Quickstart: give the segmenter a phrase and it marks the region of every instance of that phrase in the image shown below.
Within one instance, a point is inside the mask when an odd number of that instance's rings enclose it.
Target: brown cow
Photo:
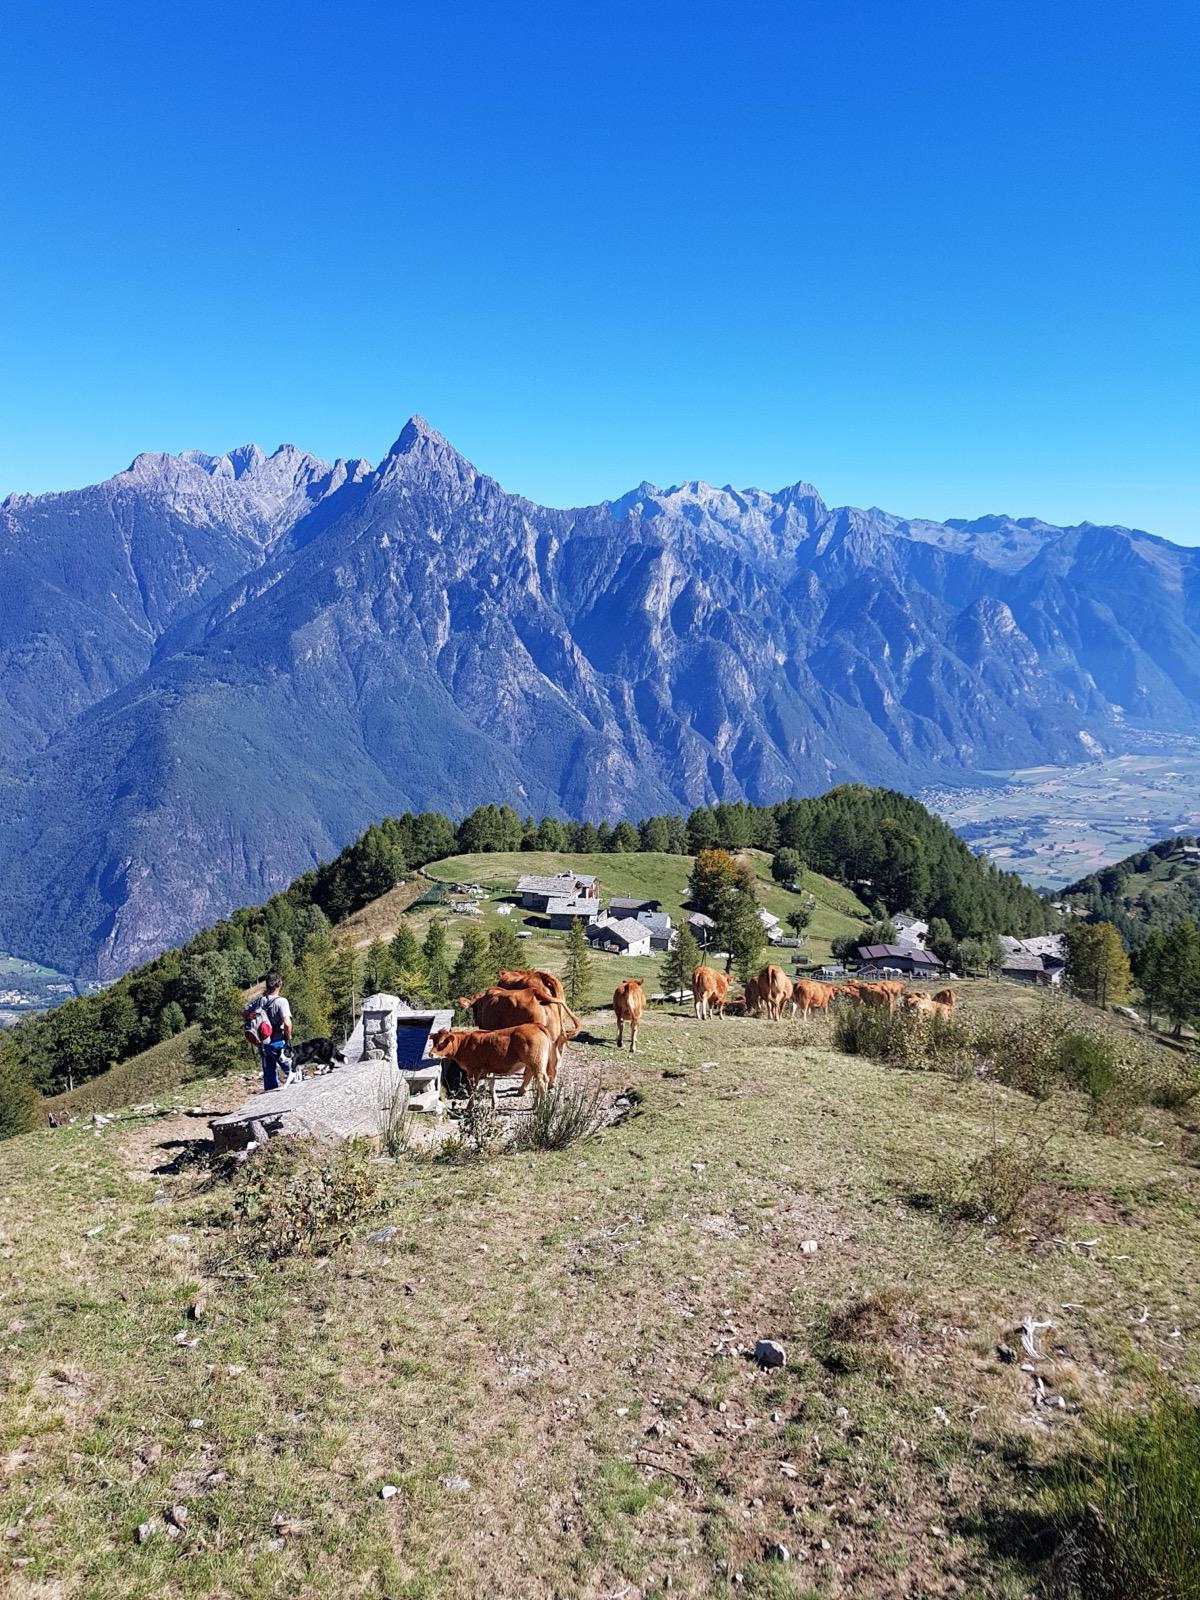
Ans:
[[[521,1093],[525,1093],[531,1082],[538,1097],[546,1092],[551,1080],[550,1069],[554,1045],[548,1033],[534,1022],[492,1030],[439,1030],[430,1040],[430,1052],[435,1057],[453,1059],[468,1081],[472,1099],[479,1084],[485,1077],[490,1079],[492,1107],[496,1106],[496,1077],[522,1072]]]
[[[882,991],[890,996],[889,1010],[893,1010],[902,997],[905,991],[905,983],[901,980],[886,980],[880,979],[873,982],[871,987]]]
[[[838,990],[835,986],[804,978],[796,978],[793,988],[793,1016],[798,1009],[803,1020],[807,1021],[814,1010],[827,1014],[830,1002]]]
[[[859,1004],[885,1009],[891,1014],[895,1004],[895,997],[891,991],[875,983],[856,982],[853,993]]]
[[[933,1002],[951,1012],[955,1005],[955,993],[953,989],[947,987],[935,992],[932,997]]]
[[[705,1021],[715,1009],[718,1018],[722,1018],[730,981],[729,975],[700,964],[693,971],[691,983],[696,1017]]]
[[[645,1004],[643,980],[636,978],[626,978],[616,988],[613,995],[613,1008],[616,1016],[618,1032],[617,1047],[622,1049],[624,1024],[628,1022],[630,1029],[630,1052],[635,1053],[637,1032]]]
[[[936,1015],[948,1019],[953,1018],[953,1000],[946,1002],[939,995],[948,991],[940,991],[931,996],[927,992],[911,991],[904,996],[903,1004],[906,1014],[927,1019]]]
[[[503,969],[497,975],[494,986],[509,988],[544,988],[551,999],[565,1000],[565,992],[561,979],[554,973],[541,969]]]
[[[746,1015],[757,1015],[763,1004],[763,995],[759,978],[755,976],[747,979],[743,987],[742,1001]]]
[[[776,1021],[780,1019],[785,1008],[792,1004],[793,994],[793,984],[780,967],[769,963],[760,970],[757,981],[760,996],[770,1019]]]
[[[488,1029],[506,1028],[526,1023],[535,1023],[545,1030],[555,1046],[552,1060],[551,1081],[556,1077],[567,1041],[579,1027],[579,1019],[564,1000],[551,998],[542,984],[525,988],[493,986],[469,998],[459,997],[457,1003],[464,1009],[470,1011],[477,1028]]]
[[[921,991],[910,991],[903,996],[902,1005],[905,1015],[916,1017],[927,1017],[932,1014],[934,1008],[932,999],[929,995]]]

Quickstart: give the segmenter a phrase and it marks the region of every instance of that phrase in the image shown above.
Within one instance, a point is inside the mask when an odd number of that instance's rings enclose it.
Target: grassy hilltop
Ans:
[[[650,1015],[637,1057],[615,1054],[611,1015],[584,1019],[599,1043],[571,1048],[570,1072],[641,1092],[639,1115],[582,1145],[449,1166],[404,1157],[376,1164],[376,1207],[337,1253],[267,1262],[234,1253],[230,1184],[189,1158],[204,1124],[172,1112],[34,1133],[6,1143],[0,1163],[0,1313],[7,1379],[0,1397],[0,1515],[7,1594],[40,1597],[393,1596],[397,1600],[598,1600],[602,1597],[1025,1596],[1046,1573],[1051,1462],[1074,1458],[1107,1406],[1143,1407],[1161,1370],[1174,1385],[1200,1384],[1200,1168],[1189,1115],[1147,1107],[1102,1133],[1083,1094],[1059,1086],[1045,1102],[972,1075],[891,1070],[836,1051],[826,1027],[733,1020],[702,1025],[676,1009]],[[1023,1151],[1021,1221],[1007,1230],[987,1222],[980,1180],[994,1151]],[[1038,996],[983,983],[964,991],[968,1020],[1038,1014]],[[227,1105],[244,1084],[192,1084],[172,1105]],[[783,1370],[760,1370],[746,1353],[761,1336],[786,1346]],[[296,1187],[262,1192],[269,1206],[301,1206]],[[1039,1322],[1033,1359],[1020,1350],[1023,1319]]]

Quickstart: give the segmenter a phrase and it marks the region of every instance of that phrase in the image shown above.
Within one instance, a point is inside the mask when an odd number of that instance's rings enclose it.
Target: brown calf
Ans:
[[[553,1042],[544,1029],[532,1022],[491,1030],[439,1030],[430,1040],[430,1053],[435,1057],[453,1060],[468,1080],[472,1098],[483,1078],[490,1079],[492,1107],[496,1106],[496,1077],[522,1072],[521,1094],[532,1084],[536,1095],[543,1095],[549,1087]]]
[[[624,1024],[628,1022],[630,1030],[630,1052],[635,1053],[638,1027],[645,1007],[645,999],[642,980],[637,978],[626,978],[616,988],[613,995],[613,1007],[617,1021],[617,1047],[622,1049]]]
[[[730,982],[730,976],[703,965],[694,969],[692,976],[692,988],[695,1016],[701,1020],[706,1020],[714,1010],[719,1018],[723,1017],[723,1013]]]

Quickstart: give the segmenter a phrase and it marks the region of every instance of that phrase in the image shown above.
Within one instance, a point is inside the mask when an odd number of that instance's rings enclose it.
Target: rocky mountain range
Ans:
[[[614,818],[741,796],[763,801],[852,778],[904,787],[1131,747],[1140,730],[1200,728],[1200,552],[1130,529],[995,517],[938,523],[825,504],[806,482],[772,493],[689,482],[663,491],[645,483],[618,500],[575,510],[548,509],[502,489],[415,417],[380,464],[320,461],[286,444],[269,456],[251,445],[222,456],[144,454],[106,483],[73,492],[7,498],[0,508],[0,949],[107,978],[238,904],[262,898],[384,813],[433,805],[451,814],[502,799],[525,811]]]

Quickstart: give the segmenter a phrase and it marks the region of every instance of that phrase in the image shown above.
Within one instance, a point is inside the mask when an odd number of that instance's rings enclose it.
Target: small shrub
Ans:
[[[406,1111],[408,1092],[405,1080],[397,1074],[395,1083],[386,1093],[379,1110],[379,1126],[380,1148],[382,1153],[393,1159],[410,1152],[412,1148],[411,1119]]]
[[[916,1017],[899,1009],[891,1013],[883,1008],[858,1006],[840,1010],[834,1025],[834,1043],[848,1054],[861,1055],[886,1065],[911,1070],[935,1070],[961,1076],[972,1072],[971,1035],[967,1029],[953,1019],[937,1014],[931,1017]]]
[[[1161,1109],[1172,1112],[1180,1112],[1188,1107],[1200,1091],[1200,1076],[1181,1071],[1166,1073],[1151,1086],[1149,1098],[1151,1103]]]
[[[1046,1100],[1062,1082],[1057,1053],[1065,1022],[1056,1009],[1046,1004],[1035,1016],[1015,1021],[986,1023],[976,1031],[974,1045],[986,1072],[1005,1086],[1030,1095],[1038,1101]]]
[[[1098,1426],[1095,1449],[1052,1471],[1049,1498],[1050,1518],[1059,1535],[1059,1592],[1102,1600],[1126,1600],[1135,1595],[1151,1600],[1200,1600],[1200,1408],[1175,1392],[1163,1392],[1143,1416],[1112,1416]]]
[[[833,1037],[835,1045],[847,1054],[861,1056],[886,1064],[896,1064],[908,1054],[910,1023],[900,1012],[889,1013],[886,1009],[861,1005],[839,1008],[834,1024]]]
[[[531,1113],[524,1121],[516,1140],[517,1147],[524,1150],[559,1150],[592,1135],[605,1123],[607,1110],[604,1093],[599,1084],[586,1085],[559,1077],[544,1096],[535,1099]]]
[[[508,1132],[505,1123],[491,1104],[490,1095],[481,1089],[469,1096],[464,1109],[462,1126],[465,1146],[481,1157],[491,1156],[505,1143]]]
[[[921,1023],[915,1034],[914,1043],[930,1069],[961,1078],[972,1076],[974,1072],[974,1057],[972,1037],[969,1028],[956,1020],[938,1012]]]
[[[994,1138],[991,1146],[966,1166],[945,1171],[937,1186],[935,1198],[938,1209],[947,1219],[985,1223],[1007,1233],[1017,1232],[1029,1220],[1036,1201],[1044,1213],[1045,1184],[1049,1174],[1049,1140],[1018,1139],[1008,1143]]]
[[[345,1242],[356,1224],[373,1213],[380,1201],[378,1171],[372,1164],[372,1148],[367,1140],[334,1141],[291,1135],[275,1137],[251,1154],[237,1175],[232,1198],[233,1233],[242,1254],[271,1261],[294,1255],[326,1254]]]

